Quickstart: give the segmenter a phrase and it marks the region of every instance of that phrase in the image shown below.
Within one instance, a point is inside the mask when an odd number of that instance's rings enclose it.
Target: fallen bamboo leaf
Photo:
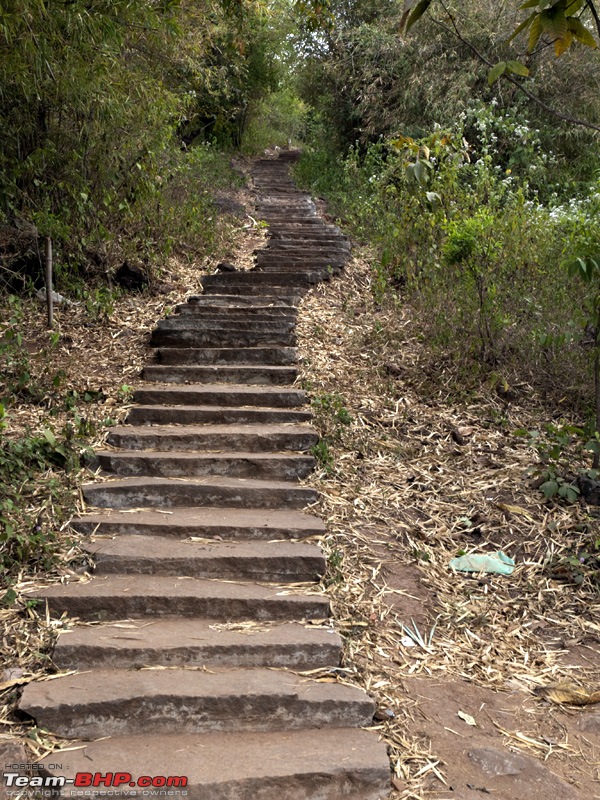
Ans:
[[[600,690],[591,691],[585,688],[566,683],[562,683],[543,687],[539,687],[534,690],[534,694],[556,704],[565,705],[586,706],[600,702]]]

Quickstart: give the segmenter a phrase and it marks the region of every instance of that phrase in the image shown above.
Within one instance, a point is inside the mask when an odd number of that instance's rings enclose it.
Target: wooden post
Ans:
[[[52,239],[50,236],[46,236],[45,243],[45,278],[46,286],[47,314],[48,328],[53,328],[53,299],[52,295],[53,287],[53,266],[52,243]]]

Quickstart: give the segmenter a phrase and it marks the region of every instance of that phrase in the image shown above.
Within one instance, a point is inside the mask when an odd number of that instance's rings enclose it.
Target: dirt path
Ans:
[[[600,798],[600,711],[597,706],[553,705],[535,694],[561,681],[591,689],[600,688],[600,607],[597,589],[589,579],[580,584],[557,579],[558,568],[599,534],[597,509],[545,503],[524,473],[536,460],[531,448],[512,433],[516,428],[536,426],[543,411],[531,397],[509,405],[493,393],[465,396],[464,403],[448,397],[444,365],[427,362],[421,327],[406,308],[374,304],[368,255],[349,264],[343,280],[334,279],[326,294],[319,289],[302,301],[299,330],[306,388],[311,390],[319,427],[329,442],[320,471],[310,481],[320,493],[329,533],[330,590],[339,629],[346,632],[346,663],[355,681],[377,697],[381,732],[391,745],[396,774],[394,798],[526,798]],[[512,576],[471,576],[451,571],[449,561],[462,551],[494,552],[502,548],[518,565]]]

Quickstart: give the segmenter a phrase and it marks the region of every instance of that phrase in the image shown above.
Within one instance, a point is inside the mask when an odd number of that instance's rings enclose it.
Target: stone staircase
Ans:
[[[86,538],[96,566],[91,581],[57,585],[35,593],[55,616],[65,613],[81,622],[60,635],[53,655],[57,667],[76,673],[26,686],[19,707],[58,736],[91,740],[84,748],[51,755],[49,771],[72,778],[79,773],[100,774],[95,786],[64,786],[62,796],[136,796],[167,792],[161,777],[186,776],[184,796],[201,800],[379,800],[388,794],[389,768],[385,744],[360,727],[371,724],[375,704],[361,689],[334,681],[342,644],[329,619],[329,602],[316,586],[326,567],[320,548],[305,541],[325,533],[322,520],[304,510],[318,499],[314,490],[298,483],[313,467],[311,448],[317,441],[303,392],[292,386],[296,377],[295,327],[298,299],[309,287],[339,271],[349,257],[349,243],[336,227],[322,222],[310,197],[295,188],[288,171],[293,152],[257,162],[253,171],[258,216],[269,222],[271,238],[251,271],[211,275],[203,280],[203,295],[193,297],[153,331],[156,362],[144,370],[146,385],[138,390],[126,424],[112,430],[98,459],[103,471],[115,477],[83,487],[85,499],[95,510],[72,523]],[[108,788],[107,773],[129,775],[123,786]],[[139,776],[159,776],[151,789],[136,786]]]

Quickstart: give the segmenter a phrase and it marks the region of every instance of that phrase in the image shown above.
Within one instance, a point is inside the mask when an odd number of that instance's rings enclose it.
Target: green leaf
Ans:
[[[12,605],[17,598],[17,593],[12,589],[8,589],[5,594],[2,600],[3,605],[8,606]]]
[[[569,16],[573,15],[582,9],[586,4],[586,0],[572,0],[566,4],[565,9],[565,13]]]
[[[530,73],[530,69],[520,62],[515,60],[509,60],[506,64],[507,71],[520,76],[524,77],[528,77]]]
[[[42,435],[51,446],[54,447],[56,446],[56,438],[54,434],[51,430],[47,429],[42,430]]]
[[[488,75],[488,83],[491,87],[501,76],[505,71],[507,66],[507,62],[501,61],[496,64],[490,71]]]
[[[585,45],[595,49],[597,48],[597,44],[591,32],[583,25],[579,19],[572,17],[568,17],[567,20],[568,28],[579,42]]]
[[[568,29],[567,20],[564,12],[552,8],[541,13],[541,18],[543,30],[556,39],[565,39]]]
[[[528,47],[527,49],[528,53],[532,53],[536,46],[542,33],[543,27],[541,14],[537,13],[532,21],[528,41]]]
[[[528,27],[532,20],[537,16],[537,12],[534,12],[522,22],[518,26],[507,40],[507,43],[511,42],[527,27]]]
[[[549,480],[542,484],[540,488],[546,498],[550,498],[556,495],[559,489],[559,485],[557,481],[553,480]]]
[[[424,14],[428,9],[431,4],[432,0],[420,0],[408,16],[406,23],[406,31],[410,30],[410,29]]]

